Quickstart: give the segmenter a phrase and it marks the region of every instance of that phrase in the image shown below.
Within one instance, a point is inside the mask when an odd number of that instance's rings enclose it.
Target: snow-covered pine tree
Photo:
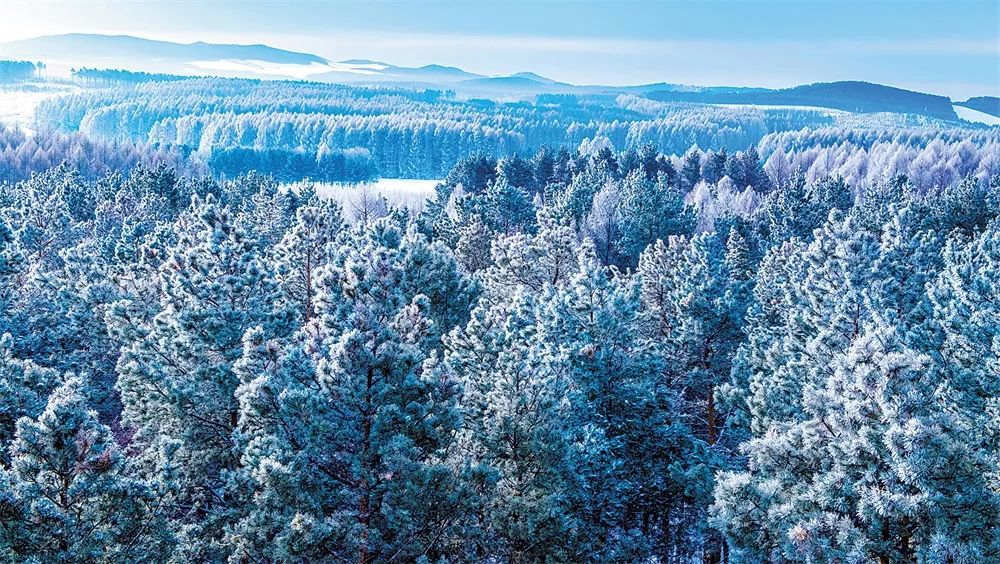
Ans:
[[[109,428],[98,423],[96,413],[88,409],[83,379],[71,376],[49,396],[44,411],[36,417],[24,417],[18,421],[15,437],[10,444],[10,468],[0,467],[0,556],[8,561],[126,561],[163,559],[170,538],[159,520],[158,498],[152,491],[125,470],[125,457],[116,444]]]
[[[517,233],[496,239],[491,248],[492,266],[482,271],[483,299],[490,305],[501,305],[509,301],[509,297],[523,291],[536,295],[540,294],[546,285],[557,286],[564,284],[577,270],[577,239],[573,229],[565,222],[558,221],[546,210],[541,210],[538,217],[539,229],[537,234]]]
[[[1000,488],[1000,398],[1000,310],[996,286],[1000,271],[1000,225],[995,219],[983,233],[970,240],[957,235],[947,241],[942,254],[943,267],[937,278],[928,285],[928,295],[932,306],[933,326],[938,332],[935,339],[929,339],[928,348],[940,355],[942,380],[946,380],[964,414],[976,422],[965,435],[971,449],[990,460],[992,467],[988,474],[995,494]],[[993,536],[993,554],[1000,553],[1000,538]]]
[[[344,226],[341,208],[334,200],[323,200],[315,197],[296,210],[295,221],[273,250],[274,270],[285,300],[296,312],[302,325],[313,318],[319,271],[328,262],[334,250],[332,245]]]
[[[672,237],[666,242],[657,241],[640,256],[638,272],[642,282],[643,314],[647,337],[659,344],[668,359],[672,385],[679,389],[685,389],[687,398],[693,404],[688,413],[702,421],[703,437],[710,444],[715,443],[721,431],[723,421],[715,404],[715,389],[728,379],[732,360],[742,338],[740,324],[746,304],[736,300],[737,296],[729,293],[729,274],[726,267],[726,250],[715,234],[702,234],[692,238]]]
[[[12,321],[17,303],[18,290],[21,285],[19,281],[19,273],[23,267],[23,261],[14,242],[13,234],[1,217],[0,220],[0,335],[5,334],[14,329]]]
[[[469,468],[478,479],[472,555],[477,560],[537,561],[547,559],[574,560],[586,551],[568,493],[575,485],[576,468],[572,464],[573,451],[566,430],[566,380],[556,373],[543,370],[535,364],[541,360],[531,353],[537,338],[536,297],[522,290],[512,296],[502,312],[482,304],[475,309],[468,324],[453,331],[447,340],[447,361],[462,384],[463,392],[460,404],[463,423],[455,463]]]
[[[754,313],[748,335],[754,353],[748,358],[750,372],[747,385],[751,428],[755,434],[764,434],[773,424],[799,419],[802,392],[811,386],[823,385],[830,370],[830,358],[847,349],[871,317],[867,295],[871,285],[872,267],[878,256],[873,236],[852,228],[852,219],[834,209],[824,227],[816,231],[814,240],[806,248],[794,241],[780,248],[773,260],[765,258],[757,284],[756,292],[761,309]]]
[[[456,383],[434,352],[432,314],[436,307],[424,294],[406,295],[414,280],[431,280],[441,264],[421,254],[434,252],[433,247],[410,253],[402,233],[386,218],[366,228],[356,228],[324,269],[317,296],[316,317],[287,345],[265,339],[267,332],[255,328],[245,335],[243,356],[237,365],[241,456],[245,470],[240,479],[252,494],[249,510],[232,536],[237,558],[381,561],[439,556],[461,539],[455,528],[463,523],[468,496],[462,494],[458,471],[444,462],[459,422]],[[441,320],[449,320],[446,307]]]
[[[462,271],[453,253],[441,242],[432,242],[414,230],[410,230],[405,235],[400,246],[403,276],[400,282],[400,291],[407,296],[423,295],[427,300],[427,308],[424,314],[433,322],[429,329],[429,337],[439,348],[442,337],[454,328],[466,322],[480,291],[480,284]]]
[[[702,164],[702,155],[700,149],[696,146],[692,146],[685,155],[683,161],[679,174],[680,178],[680,187],[683,192],[689,192],[702,178],[701,172]]]
[[[886,323],[899,329],[908,346],[912,347],[921,352],[930,352],[934,346],[936,328],[931,326],[932,313],[930,300],[926,291],[927,284],[935,279],[942,266],[941,252],[944,244],[935,232],[920,229],[922,223],[911,208],[890,204],[888,220],[882,228],[879,243],[877,260],[872,266],[871,281],[867,297],[873,310],[879,311]]]
[[[663,177],[656,180],[649,180],[639,171],[635,171],[623,180],[618,211],[618,224],[621,237],[619,241],[620,252],[634,264],[641,252],[648,246],[659,239],[665,240],[672,235],[685,235],[691,233],[695,225],[695,217],[693,211],[685,205],[682,194]]]
[[[262,260],[262,251],[256,241],[236,226],[227,208],[210,196],[203,201],[197,198],[176,224],[176,241],[166,249],[168,258],[159,265],[160,303],[152,320],[143,319],[142,306],[131,300],[114,305],[110,314],[117,338],[123,343],[118,382],[124,406],[123,421],[135,429],[136,463],[148,480],[169,473],[169,503],[172,529],[180,539],[176,552],[179,558],[207,559],[225,558],[224,529],[233,521],[239,508],[227,481],[239,462],[232,439],[238,420],[238,407],[234,394],[238,382],[233,366],[242,353],[242,336],[249,327],[261,326],[267,336],[288,334],[294,313],[282,305],[280,287]]]
[[[536,227],[534,222],[536,213],[532,196],[526,191],[510,184],[503,178],[498,178],[490,183],[482,193],[476,193],[463,190],[461,197],[455,198],[455,215],[459,225],[466,223],[477,217],[486,225],[490,232],[498,234],[509,234],[521,232],[533,232]]]
[[[491,266],[490,248],[493,237],[483,221],[477,216],[473,216],[466,224],[459,228],[457,241],[454,253],[457,261],[467,273],[473,274]]]
[[[0,337],[0,463],[7,460],[9,456],[8,447],[14,435],[16,422],[22,417],[36,417],[44,408],[49,394],[61,381],[57,370],[40,366],[31,361],[15,358],[12,349],[12,338],[10,334],[5,334]]]
[[[704,504],[710,495],[711,473],[705,441],[694,435],[683,412],[680,394],[670,386],[666,360],[656,342],[643,337],[641,288],[638,281],[600,265],[591,243],[585,241],[579,253],[579,271],[562,287],[552,289],[541,305],[538,316],[538,340],[532,351],[539,369],[565,381],[569,413],[565,432],[574,446],[570,463],[576,478],[565,492],[573,502],[573,513],[585,541],[588,557],[609,560],[635,560],[649,557],[693,553],[697,548],[698,512],[688,508]]]
[[[998,517],[998,499],[986,482],[987,459],[967,442],[972,421],[947,382],[942,382],[930,359],[905,347],[892,328],[878,324],[861,332],[848,349],[834,356],[832,373],[825,382],[803,393],[803,420],[775,427],[743,446],[750,462],[746,473],[723,473],[716,491],[715,520],[743,558],[796,561],[835,560],[847,562],[981,561],[996,550],[995,530]]]

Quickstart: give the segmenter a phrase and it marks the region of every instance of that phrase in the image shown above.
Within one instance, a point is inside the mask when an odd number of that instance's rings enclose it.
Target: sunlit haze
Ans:
[[[167,0],[70,1],[4,0],[0,9],[0,41],[71,32],[122,34],[181,42],[264,43],[274,47],[309,52],[334,60],[363,58],[410,66],[441,63],[492,76],[529,70],[564,82],[619,85],[664,82],[684,84],[782,87],[819,81],[866,80],[958,98],[1000,94],[1000,66],[997,61],[1000,20],[1000,3],[993,1],[824,1],[648,2],[598,0],[530,2],[440,1],[334,1],[305,0],[286,2]]]

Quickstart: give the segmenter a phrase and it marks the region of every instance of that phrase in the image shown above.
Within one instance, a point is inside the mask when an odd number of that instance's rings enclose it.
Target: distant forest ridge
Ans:
[[[696,95],[716,97],[717,105],[658,99],[696,94],[678,91],[646,96],[638,94],[538,94],[530,102],[463,97],[451,90],[377,86],[351,86],[312,82],[214,78],[186,79],[172,75],[80,68],[74,76],[92,86],[76,94],[46,99],[35,109],[36,126],[62,133],[81,133],[96,141],[138,143],[197,155],[218,173],[230,175],[261,167],[284,180],[356,181],[373,178],[442,178],[464,155],[481,154],[499,157],[529,153],[543,146],[592,152],[606,145],[616,151],[638,150],[648,145],[665,154],[682,155],[694,144],[702,150],[740,151],[762,143],[768,136],[808,132],[810,145],[849,142],[863,148],[901,136],[903,145],[923,147],[928,130],[961,139],[990,134],[991,129],[967,122],[929,117],[925,113],[954,114],[947,99],[888,88],[896,102],[854,102],[874,113],[827,110],[836,104],[821,99],[826,90],[817,84],[795,96],[785,93],[781,106],[723,105],[734,100],[762,100],[767,90],[704,91]],[[760,145],[765,159],[774,151],[774,142]],[[802,107],[811,90],[813,102],[826,108]],[[920,105],[924,115],[902,112]],[[899,111],[875,112],[889,105]]]
[[[723,104],[794,105],[829,108],[861,113],[887,112],[923,115],[944,120],[957,120],[958,116],[953,109],[951,100],[947,97],[916,92],[867,82],[844,81],[829,83],[819,83],[778,90],[762,89],[723,91],[710,90],[689,92],[681,91],[658,91],[647,94],[650,98],[662,101],[693,102]]]
[[[969,108],[995,116],[1000,117],[1000,97],[990,96],[972,97],[964,102],[957,102],[956,105],[963,106]]]

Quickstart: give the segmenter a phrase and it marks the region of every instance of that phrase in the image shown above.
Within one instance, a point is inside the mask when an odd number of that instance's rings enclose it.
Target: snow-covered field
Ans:
[[[980,123],[988,125],[1000,125],[1000,117],[995,116],[973,109],[957,105],[952,105],[957,115],[963,120],[975,123]]]
[[[352,209],[366,200],[375,197],[384,197],[389,207],[404,207],[412,212],[417,213],[423,210],[428,199],[435,196],[434,187],[441,181],[435,180],[409,179],[381,179],[373,183],[357,184],[325,183],[296,183],[288,186],[296,191],[307,184],[312,185],[321,197],[335,199],[341,204],[346,212],[350,215]]]
[[[67,86],[53,87],[48,85],[41,87],[28,85],[12,87],[0,87],[0,124],[13,125],[30,132],[34,125],[34,118],[35,108],[44,100],[54,97],[69,94],[79,90],[74,86]]]

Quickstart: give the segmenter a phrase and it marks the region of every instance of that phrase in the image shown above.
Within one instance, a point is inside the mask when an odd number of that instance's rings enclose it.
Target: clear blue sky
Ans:
[[[782,86],[809,82],[848,79],[868,80],[962,98],[972,95],[1000,95],[1000,0],[976,1],[949,0],[833,1],[812,0],[701,2],[582,0],[488,1],[421,0],[395,1],[322,0],[262,1],[233,0],[0,0],[0,41],[40,35],[71,32],[123,33],[166,40],[255,43],[311,52],[333,59],[370,58],[403,65],[448,64],[487,74],[503,74],[525,70],[576,83],[632,84],[661,81],[692,84]]]

